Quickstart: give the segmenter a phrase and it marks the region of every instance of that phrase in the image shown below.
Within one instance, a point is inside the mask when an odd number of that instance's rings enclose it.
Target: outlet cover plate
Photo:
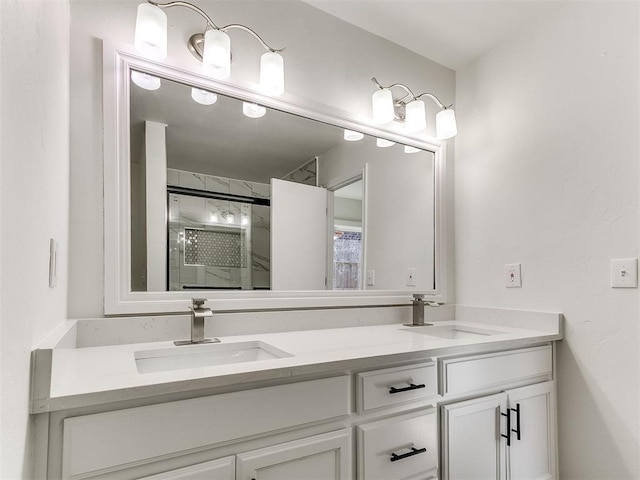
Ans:
[[[519,288],[522,286],[521,275],[521,264],[505,264],[505,286],[508,288]]]

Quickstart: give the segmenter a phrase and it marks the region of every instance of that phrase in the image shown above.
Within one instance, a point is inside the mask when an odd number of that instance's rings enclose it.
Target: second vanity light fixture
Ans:
[[[436,115],[436,138],[441,139],[451,138],[457,134],[455,115],[452,105],[446,106],[433,94],[427,92],[416,95],[405,85],[398,83],[385,87],[378,82],[375,77],[371,79],[378,89],[372,94],[372,103],[373,121],[379,124],[386,124],[396,120],[405,121],[405,128],[408,133],[416,133],[426,128],[426,116],[424,102],[419,98],[424,97],[431,98],[441,110]],[[405,95],[394,100],[392,89],[397,87],[405,91]]]
[[[261,58],[260,67],[260,89],[265,95],[278,96],[284,92],[284,66],[283,57],[279,54],[285,49],[275,49],[268,45],[255,31],[241,24],[234,24],[218,27],[202,9],[188,2],[178,1],[162,4],[151,0],[138,6],[134,42],[136,48],[143,53],[153,58],[160,59],[167,58],[167,16],[163,10],[174,7],[183,7],[193,10],[204,18],[206,22],[205,33],[196,33],[190,37],[187,45],[191,53],[201,62],[206,73],[217,79],[227,79],[230,75],[231,52],[230,45],[230,38],[226,32],[233,29],[240,29],[252,35],[267,51]]]

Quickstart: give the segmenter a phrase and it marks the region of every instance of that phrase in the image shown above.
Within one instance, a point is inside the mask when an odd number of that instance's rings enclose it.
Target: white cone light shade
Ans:
[[[202,105],[211,105],[217,102],[217,94],[209,91],[196,88],[192,87],[191,96],[194,101]]]
[[[445,109],[437,113],[436,118],[436,135],[438,139],[446,139],[454,137],[457,133],[457,127],[454,110],[450,109]]]
[[[346,129],[344,131],[344,140],[349,141],[358,141],[363,139],[364,138],[364,134],[350,130]]]
[[[256,103],[243,102],[243,114],[250,118],[260,118],[266,114],[266,108],[262,106],[255,104]]]
[[[385,88],[386,89],[380,89],[373,93],[372,98],[372,114],[374,123],[385,124],[392,122],[395,116],[394,111],[392,94],[390,90]]]
[[[390,141],[385,139],[378,138],[377,137],[376,142],[377,147],[385,148],[388,147],[395,145],[395,142]]]
[[[167,16],[159,7],[146,3],[138,5],[134,41],[134,45],[138,51],[153,58],[163,59],[167,57]]]
[[[211,29],[205,32],[205,40],[203,58],[203,68],[209,74],[218,79],[224,79],[230,77],[230,64],[231,60],[230,39],[226,33],[219,30]]]
[[[282,56],[275,52],[267,52],[261,56],[260,69],[260,88],[266,95],[277,96],[284,94],[284,64]]]
[[[421,150],[415,147],[405,145],[404,148],[404,153],[406,153],[408,154],[420,152]]]
[[[424,102],[420,100],[414,100],[406,105],[405,119],[406,125],[406,131],[412,133],[418,132],[426,128],[426,115]]]
[[[160,88],[161,82],[160,78],[144,73],[136,71],[131,71],[131,78],[134,83],[141,88],[148,90],[156,90]]]

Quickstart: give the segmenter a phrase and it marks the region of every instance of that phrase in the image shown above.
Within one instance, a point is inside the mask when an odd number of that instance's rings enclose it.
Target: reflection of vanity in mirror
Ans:
[[[387,131],[314,112],[183,72],[116,52],[117,134],[130,137],[117,141],[120,209],[117,220],[120,232],[115,264],[106,264],[117,271],[116,305],[134,299],[168,302],[197,295],[213,299],[262,299],[310,297],[334,298],[336,304],[395,303],[413,293],[439,294],[441,288],[437,240],[444,150],[442,143],[418,141]],[[105,178],[108,182],[109,168],[105,164]],[[105,288],[109,290],[109,271]]]

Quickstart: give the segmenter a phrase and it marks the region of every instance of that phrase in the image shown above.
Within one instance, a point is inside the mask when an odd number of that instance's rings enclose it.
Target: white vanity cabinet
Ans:
[[[336,432],[332,432],[244,453],[237,455],[237,480],[349,480],[352,474],[351,457],[351,439],[350,430],[345,429]]]
[[[468,375],[473,374],[466,383],[461,379],[451,379],[457,394],[464,396],[466,386],[471,391],[490,385],[494,388],[499,388],[495,382],[500,381],[506,385],[532,383],[528,386],[508,389],[492,394],[478,395],[470,399],[443,404],[441,408],[442,479],[459,480],[474,480],[493,479],[498,480],[557,479],[556,451],[555,385],[553,381],[538,381],[551,378],[552,370],[551,349],[545,346],[486,355],[443,360],[441,368],[454,376],[461,374]],[[448,369],[451,365],[456,363],[465,367],[458,369]],[[513,364],[519,365],[517,369],[512,368]]]
[[[466,354],[406,358],[391,364],[376,362],[376,369],[347,369],[271,384],[261,383],[255,387],[213,389],[194,398],[185,393],[178,399],[125,401],[110,409],[108,404],[47,413],[47,444],[39,456],[41,476],[53,479],[234,480],[455,480],[557,478],[555,454],[555,401],[551,344],[538,346],[498,351],[465,349]],[[505,437],[509,421],[509,446]]]

